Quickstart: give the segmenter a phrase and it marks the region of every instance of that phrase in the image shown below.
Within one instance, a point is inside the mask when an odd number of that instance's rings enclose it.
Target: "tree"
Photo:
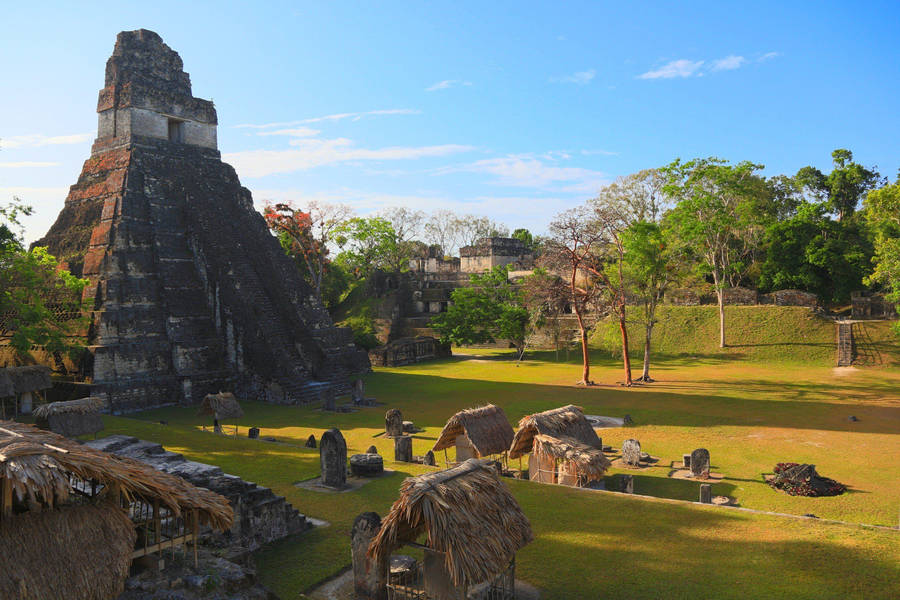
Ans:
[[[861,287],[864,279],[871,271],[872,245],[856,215],[837,222],[828,215],[829,207],[825,202],[811,202],[803,201],[794,216],[781,221],[775,221],[767,227],[765,238],[766,256],[760,267],[759,287],[764,290],[797,288],[817,294],[825,303],[839,303],[849,301],[851,292]]]
[[[461,345],[493,343],[498,339],[506,339],[516,348],[519,360],[524,353],[529,315],[523,304],[521,292],[508,281],[508,266],[498,266],[483,274],[470,275],[470,286],[455,289],[451,295],[451,303],[446,312],[438,314],[429,323],[440,335],[443,341]]]
[[[671,283],[678,278],[685,263],[677,248],[669,244],[668,236],[657,222],[638,221],[630,225],[622,234],[622,243],[624,250],[624,260],[623,269],[628,290],[637,300],[642,310],[640,319],[645,331],[642,374],[637,381],[652,382],[650,375],[650,364],[652,332],[656,322],[656,311]]]
[[[265,206],[263,214],[268,226],[278,237],[287,254],[297,260],[304,277],[313,289],[316,296],[320,301],[324,301],[323,287],[333,288],[341,278],[332,277],[327,287],[324,282],[332,269],[328,246],[335,234],[348,220],[354,212],[349,206],[321,204],[310,202],[306,212],[293,208],[289,202]]]
[[[3,330],[20,361],[25,361],[32,346],[40,346],[51,354],[66,353],[74,357],[83,347],[71,339],[75,331],[84,324],[82,305],[82,292],[88,281],[73,276],[67,271],[58,269],[57,261],[41,246],[26,252],[22,243],[19,216],[31,214],[31,208],[15,199],[11,204],[0,208],[0,316],[4,317]]]
[[[496,222],[486,217],[477,217],[473,215],[466,215],[457,220],[457,241],[460,246],[471,246],[478,242],[480,239],[492,237],[508,237],[509,231],[505,225]]]
[[[549,272],[545,269],[539,267],[522,279],[522,293],[523,303],[529,313],[532,326],[549,332],[553,339],[557,361],[559,357],[559,350],[563,332],[562,325],[562,317],[569,310],[569,292],[565,282],[558,276]],[[568,343],[566,347],[568,353]]]
[[[880,180],[880,175],[875,168],[869,169],[853,161],[852,151],[845,149],[837,149],[832,152],[833,166],[832,172],[827,176],[813,166],[801,167],[796,176],[797,182],[817,199],[826,201],[840,221],[853,214],[860,201],[868,191],[875,188]]]
[[[764,166],[746,161],[733,165],[716,157],[682,162],[678,159],[663,169],[667,180],[664,191],[679,202],[667,216],[667,222],[682,242],[688,245],[702,259],[701,272],[712,277],[718,303],[720,327],[719,338],[720,347],[725,348],[724,292],[727,284],[739,275],[745,264],[742,260],[742,249],[745,245],[747,229],[753,224],[747,220],[752,213],[751,208],[761,189],[761,178],[755,174]]]
[[[442,256],[450,256],[454,251],[457,244],[457,238],[459,234],[459,220],[454,212],[447,210],[437,210],[429,216],[428,220],[424,223],[424,232],[426,237],[426,241],[430,244],[439,246]]]
[[[366,218],[356,217],[348,221],[335,231],[335,242],[342,250],[335,260],[360,279],[367,277],[375,269],[398,273],[408,270],[410,260],[419,250],[416,242],[409,240],[402,240],[390,222],[385,217],[370,217]]]
[[[647,169],[622,177],[618,177],[615,182],[602,188],[595,201],[607,204],[614,203],[618,205],[624,219],[629,224],[641,221],[648,222],[657,222],[671,203],[671,199],[665,192],[666,177],[663,171],[659,169]]]
[[[599,291],[596,278],[588,268],[594,261],[604,242],[604,232],[597,227],[598,224],[587,207],[583,206],[566,211],[558,215],[549,225],[550,237],[546,240],[545,251],[541,263],[547,270],[563,274],[567,288],[567,300],[578,322],[582,352],[582,377],[579,383],[585,385],[594,385],[590,378],[590,362],[588,342],[588,329],[586,318],[589,311],[593,306]]]
[[[523,228],[519,228],[512,232],[511,237],[517,239],[523,243],[528,250],[532,250],[534,245],[534,239],[531,233],[528,229]]]
[[[882,285],[887,292],[887,299],[900,305],[900,176],[896,182],[877,190],[870,191],[867,198],[865,210],[867,222],[875,233],[874,258],[875,269],[865,282],[870,285]],[[900,336],[900,324],[895,324],[895,329]]]

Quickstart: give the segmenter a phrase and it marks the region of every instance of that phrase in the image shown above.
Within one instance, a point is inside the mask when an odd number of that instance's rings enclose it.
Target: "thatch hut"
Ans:
[[[203,416],[213,416],[214,422],[214,432],[221,432],[220,420],[234,420],[242,418],[244,414],[242,409],[233,393],[220,391],[218,394],[209,394],[205,396],[198,411],[198,415]],[[235,426],[235,434],[237,433]]]
[[[88,397],[74,400],[54,402],[38,406],[34,411],[37,426],[67,437],[72,438],[88,434],[95,434],[105,428],[99,412],[105,407],[105,402],[102,398],[94,397]]]
[[[514,459],[529,453],[529,480],[576,486],[584,486],[593,481],[601,479],[611,463],[603,454],[600,440],[579,406],[569,405],[526,416],[520,420],[518,428],[510,447],[509,457]]]
[[[132,459],[111,455],[80,444],[52,432],[11,421],[0,421],[0,598],[98,600],[115,598],[122,593],[131,561],[137,557],[158,555],[165,549],[194,541],[196,563],[196,543],[200,522],[220,530],[230,529],[234,515],[226,498]]]
[[[370,545],[368,553],[375,565],[387,565],[392,552],[403,545],[417,546],[424,549],[424,564],[414,581],[387,581],[391,597],[440,599],[463,598],[476,586],[489,587],[493,597],[514,598],[514,554],[533,539],[530,524],[516,501],[500,478],[492,462],[484,459],[470,459],[453,468],[406,479],[400,489],[400,494]],[[424,535],[424,544],[415,543]]]
[[[6,418],[6,398],[12,398],[12,413],[17,416],[21,406],[21,411],[26,414],[30,413],[34,397],[41,391],[52,388],[51,371],[47,366],[33,365],[27,366],[0,368],[0,418]]]
[[[463,410],[450,417],[431,451],[447,450],[450,446],[456,448],[456,462],[462,462],[470,458],[485,458],[492,455],[505,455],[511,444],[514,432],[502,408],[491,404],[482,407]]]

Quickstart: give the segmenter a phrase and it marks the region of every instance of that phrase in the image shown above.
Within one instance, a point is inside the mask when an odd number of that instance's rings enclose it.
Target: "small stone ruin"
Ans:
[[[633,466],[637,466],[640,464],[641,454],[641,446],[639,441],[635,439],[627,439],[622,444],[621,455],[622,453],[622,459],[625,464]]]
[[[634,490],[634,480],[632,475],[625,474],[620,476],[619,485],[620,483],[620,491],[624,493],[633,494]]]
[[[350,457],[350,470],[353,475],[359,477],[376,477],[384,472],[383,462],[383,458],[376,453],[366,453],[364,454],[355,454]]]
[[[774,488],[784,491],[790,495],[811,497],[840,495],[846,491],[846,486],[832,479],[820,476],[812,464],[801,464],[790,462],[786,463],[778,463],[774,470],[774,476],[768,482]]]
[[[396,409],[389,409],[385,415],[385,433],[387,437],[397,437],[403,435],[403,420],[401,410],[394,408]]]
[[[347,460],[347,447],[343,436],[338,429],[329,429],[321,435],[320,446],[321,485],[336,489],[344,489],[346,482]]]
[[[310,448],[315,448],[317,447],[315,435],[311,434],[308,438],[305,444],[305,447]]]
[[[351,551],[354,588],[354,598],[369,599],[384,598],[385,584],[384,570],[375,565],[367,555],[370,543],[380,530],[381,526],[381,520],[378,514],[373,512],[366,512],[357,516],[353,524],[351,532]]]
[[[377,446],[371,445],[370,446],[367,450],[366,453],[371,454],[378,454],[378,451],[376,447]]]
[[[394,438],[395,448],[395,461],[400,462],[412,462],[413,458],[412,451],[412,436],[405,436],[401,435]]]
[[[248,438],[253,439],[258,439],[260,435],[260,431],[258,427],[253,427],[248,430]]]
[[[690,456],[690,468],[692,477],[700,479],[708,479],[710,472],[710,455],[708,450],[704,448],[694,449]]]
[[[700,503],[705,503],[707,504],[712,503],[712,488],[711,484],[700,484],[700,490],[699,499]]]
[[[432,450],[428,450],[424,456],[423,463],[428,466],[436,466],[436,462],[434,454]]]

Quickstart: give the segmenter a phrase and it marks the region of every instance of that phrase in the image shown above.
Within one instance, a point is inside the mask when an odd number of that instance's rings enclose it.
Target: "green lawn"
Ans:
[[[582,405],[587,413],[614,416],[633,415],[635,428],[601,430],[603,441],[617,447],[625,437],[639,438],[644,449],[662,460],[655,466],[635,473],[635,492],[659,497],[696,500],[697,483],[668,479],[668,464],[701,445],[711,451],[713,470],[726,476],[712,492],[733,496],[742,507],[862,523],[897,526],[900,489],[900,369],[867,368],[836,375],[830,366],[739,360],[736,356],[667,358],[654,370],[659,382],[626,390],[615,383],[622,378],[619,364],[597,356],[593,375],[597,388],[575,387],[580,368],[574,363],[556,363],[548,352],[517,366],[507,351],[464,351],[468,356],[396,369],[379,369],[367,379],[367,392],[388,405],[349,414],[325,413],[306,408],[246,404],[242,427],[256,426],[287,444],[223,438],[198,431],[194,408],[167,408],[141,413],[138,418],[106,417],[107,432],[134,434],[274,489],[305,514],[328,521],[332,525],[268,547],[257,556],[263,582],[283,598],[297,598],[315,584],[341,571],[349,562],[349,532],[354,516],[369,509],[385,515],[403,477],[428,469],[419,465],[387,463],[398,472],[350,493],[328,494],[297,488],[295,482],[318,475],[318,452],[301,447],[307,436],[333,426],[341,428],[352,454],[375,444],[388,461],[393,455],[391,442],[380,437],[386,407],[396,407],[426,430],[415,437],[414,452],[421,455],[430,447],[447,418],[458,409],[490,402],[503,406],[513,424],[525,414],[570,403]],[[896,597],[900,558],[900,533],[659,500],[644,500],[620,495],[507,480],[533,525],[536,540],[519,554],[518,575],[543,590],[545,598],[776,597],[813,598]],[[761,479],[778,461],[814,462],[821,473],[849,485],[850,493],[834,498],[792,498],[769,488]]]

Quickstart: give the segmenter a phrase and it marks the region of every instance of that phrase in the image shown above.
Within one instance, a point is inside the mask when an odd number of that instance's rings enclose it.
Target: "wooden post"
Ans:
[[[194,563],[195,569],[199,566],[198,558],[199,526],[199,520],[198,511],[195,507],[192,511],[192,527],[194,540],[193,541],[193,547]]]
[[[162,541],[161,536],[161,523],[159,505],[159,500],[155,498],[153,505],[153,515],[155,534],[155,543],[158,545],[160,558],[162,556],[162,550],[161,545]]]
[[[7,519],[12,516],[12,483],[6,478],[0,478],[0,518]]]

